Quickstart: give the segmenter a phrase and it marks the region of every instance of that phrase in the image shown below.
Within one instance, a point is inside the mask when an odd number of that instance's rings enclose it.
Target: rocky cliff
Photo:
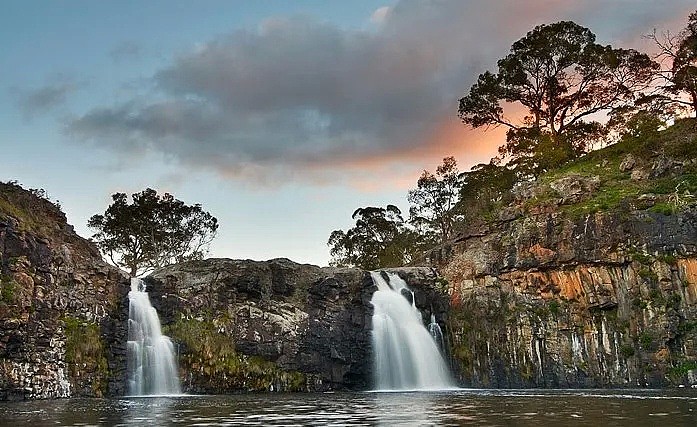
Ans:
[[[376,288],[367,272],[356,269],[323,268],[295,263],[286,259],[277,259],[265,262],[218,259],[182,263],[157,271],[146,279],[151,301],[160,314],[165,330],[179,345],[181,375],[186,392],[205,393],[222,393],[246,390],[364,390],[370,388],[372,368],[370,338],[372,308],[370,300]],[[433,269],[426,268],[393,269],[414,288],[417,304],[426,318],[433,312],[445,327],[447,304],[445,294],[437,289],[437,278]]]
[[[375,287],[368,273],[357,269],[322,268],[281,259],[266,262],[214,259],[177,264],[157,271],[145,280],[152,302],[159,314],[164,330],[176,343],[184,391],[196,393],[223,393],[239,391],[322,390],[369,389],[372,371],[370,337],[372,309],[370,300]],[[126,393],[126,355],[129,277],[103,261],[94,244],[76,235],[58,206],[50,201],[41,190],[26,190],[14,183],[0,184],[0,400],[119,395]],[[427,320],[432,311],[445,328],[448,301],[433,268],[393,269],[414,288],[416,301]]]
[[[96,248],[89,242],[76,235],[58,206],[48,201],[40,190],[28,191],[13,183],[0,183],[0,400],[122,394],[124,389],[128,280],[120,271],[104,263]]]
[[[431,253],[431,260],[440,265],[450,287],[452,308],[450,316],[454,357],[461,380],[467,385],[493,387],[553,387],[664,386],[697,383],[697,208],[692,194],[697,186],[694,120],[680,124],[690,130],[660,132],[651,150],[624,143],[596,152],[567,167],[515,188],[510,197],[489,214],[489,220],[471,228],[454,242]]]

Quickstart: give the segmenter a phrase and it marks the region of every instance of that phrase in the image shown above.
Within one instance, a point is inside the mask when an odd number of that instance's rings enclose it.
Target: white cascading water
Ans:
[[[127,358],[127,365],[129,385],[129,394],[134,396],[151,395],[163,395],[180,394],[181,390],[178,375],[178,371],[173,344],[169,337],[162,335],[160,322],[156,310],[151,304],[143,280],[132,277],[129,295],[129,308]]]
[[[445,349],[444,343],[444,339],[441,328],[437,322],[434,314],[431,314],[430,321],[427,329],[437,346],[439,350],[442,354]]]
[[[454,387],[448,368],[435,341],[423,323],[421,314],[416,307],[413,296],[407,285],[397,274],[387,273],[389,284],[379,272],[370,272],[377,289],[370,300],[374,308],[372,340],[373,341],[375,389],[380,390],[436,390],[449,389]]]

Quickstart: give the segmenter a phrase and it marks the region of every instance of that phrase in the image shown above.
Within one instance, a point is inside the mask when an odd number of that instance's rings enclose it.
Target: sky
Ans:
[[[275,0],[253,1],[234,0],[62,1],[2,0],[0,23],[0,181],[17,180],[26,187],[45,189],[53,200],[58,200],[78,233],[87,238],[94,232],[85,226],[89,217],[106,209],[114,192],[134,193],[150,187],[191,204],[199,203],[221,223],[209,256],[264,260],[283,256],[298,262],[328,265],[327,239],[332,230],[350,228],[352,212],[358,207],[394,204],[408,212],[406,195],[424,169],[434,170],[444,157],[454,155],[462,171],[489,159],[503,140],[501,130],[473,131],[458,122],[457,103],[484,70],[495,70],[496,60],[507,53],[512,43],[540,24],[570,19],[593,30],[601,44],[650,50],[651,46],[642,36],[655,30],[679,32],[696,6],[693,1],[605,0],[413,0],[373,1]]]

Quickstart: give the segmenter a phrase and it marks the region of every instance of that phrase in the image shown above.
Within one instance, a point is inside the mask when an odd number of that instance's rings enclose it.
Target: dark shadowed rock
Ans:
[[[277,259],[264,262],[246,260],[211,259],[182,263],[159,270],[146,279],[151,299],[166,327],[181,322],[212,322],[242,356],[258,357],[275,364],[267,369],[301,373],[304,377],[303,390],[363,390],[369,388],[372,369],[372,356],[370,338],[372,307],[370,300],[376,288],[367,272],[356,269],[323,268],[295,263],[286,259]],[[433,289],[437,277],[432,269],[405,268],[394,270],[408,282],[414,291],[419,308],[426,309],[425,316],[436,310],[440,320],[444,320],[446,302],[443,294]],[[186,352],[195,350],[183,348],[182,367],[185,386],[192,390],[217,393],[248,389],[243,380],[231,380],[224,386],[197,370]],[[280,383],[281,388],[291,385]]]

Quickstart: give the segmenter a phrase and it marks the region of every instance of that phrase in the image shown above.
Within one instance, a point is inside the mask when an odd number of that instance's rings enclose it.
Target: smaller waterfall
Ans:
[[[173,344],[167,336],[162,335],[160,322],[156,311],[150,302],[143,281],[137,278],[132,278],[129,295],[129,313],[128,328],[127,361],[129,388],[129,395],[158,395],[177,394],[181,393],[178,375],[178,371]]]
[[[372,337],[374,354],[374,365],[375,389],[380,390],[439,390],[453,388],[453,382],[436,342],[424,325],[421,314],[415,305],[414,294],[397,274],[388,273],[389,283],[379,272],[371,272],[371,276],[378,289],[373,295],[371,301],[374,308]]]
[[[431,314],[430,321],[428,326],[428,330],[431,336],[441,352],[442,355],[445,350],[445,347],[443,334],[441,328],[437,322],[434,314]]]

